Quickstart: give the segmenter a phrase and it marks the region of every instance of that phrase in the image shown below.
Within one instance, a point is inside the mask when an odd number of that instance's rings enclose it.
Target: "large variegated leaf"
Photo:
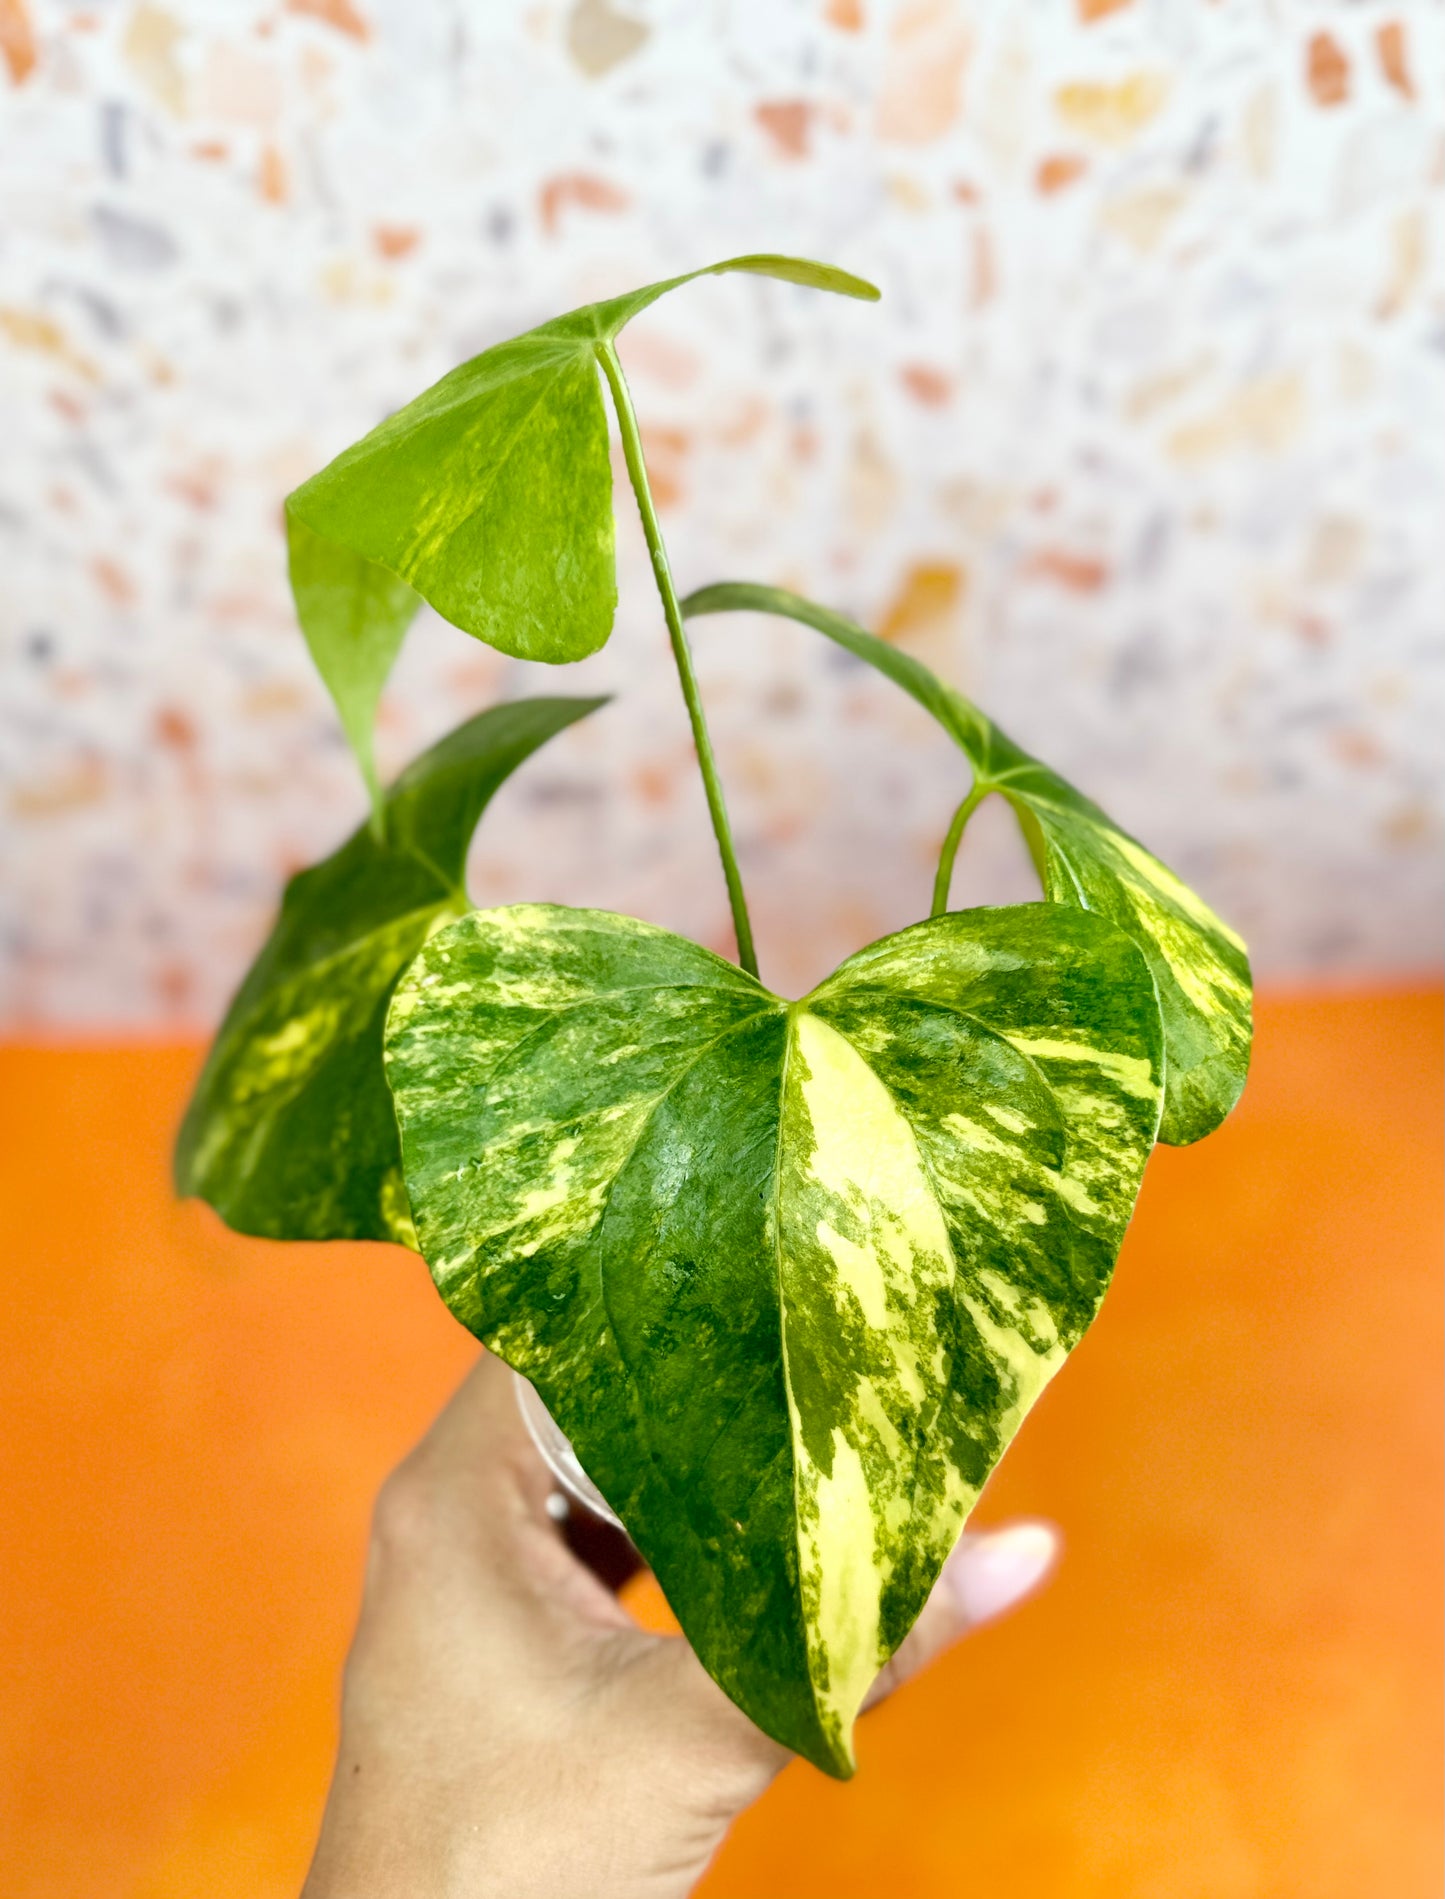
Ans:
[[[178,1191],[201,1196],[236,1230],[278,1239],[370,1238],[414,1245],[392,1106],[382,1070],[381,1039],[385,1013],[396,980],[431,932],[469,909],[463,881],[467,850],[480,815],[498,786],[543,742],[600,704],[601,700],[539,698],[500,706],[470,719],[416,760],[386,795],[383,839],[364,827],[330,857],[290,880],[275,928],[246,977],[216,1037],[178,1136],[174,1166]]]
[[[740,271],[764,275],[856,297],[877,298],[876,288],[847,273],[805,260],[757,254],[736,258],[571,312],[471,358],[374,429],[296,490],[286,501],[294,588],[303,630],[366,770],[375,705],[418,595],[459,628],[516,657],[556,662],[577,660],[601,647],[612,629],[616,598],[608,429],[598,375],[599,357],[629,320],[665,293],[703,275]]]
[[[420,1247],[449,1306],[470,1329],[531,1379],[654,1571],[707,1669],[760,1726],[834,1774],[852,1771],[851,1723],[879,1668],[910,1628],[981,1487],[1030,1406],[1098,1309],[1155,1135],[1161,1099],[1162,1040],[1152,978],[1134,943],[1100,916],[1043,904],[948,914],[869,946],[801,1002],[790,1004],[698,945],[627,917],[541,905],[475,912],[432,937],[396,991],[385,1054]]]
[[[980,789],[1002,793],[1018,817],[1049,899],[1108,915],[1139,944],[1154,973],[1165,1030],[1168,1078],[1160,1140],[1185,1145],[1213,1131],[1233,1107],[1245,1085],[1252,1034],[1252,984],[1244,942],[1181,879],[1058,774],[1017,746],[984,713],[919,662],[839,615],[782,589],[742,583],[726,583],[699,590],[681,603],[687,616],[749,609],[787,616],[811,626],[885,674],[932,714],[968,757]]]

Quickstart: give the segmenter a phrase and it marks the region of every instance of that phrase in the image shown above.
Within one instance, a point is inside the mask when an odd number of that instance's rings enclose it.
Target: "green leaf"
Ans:
[[[532,1381],[655,1573],[706,1668],[761,1727],[835,1775],[852,1771],[851,1723],[875,1675],[912,1625],[981,1487],[1040,1390],[1090,1323],[1106,1287],[1155,1134],[1161,1099],[1161,1032],[1152,979],[1136,946],[1099,916],[1044,904],[947,914],[871,945],[794,1005],[696,944],[627,917],[541,905],[475,912],[431,938],[394,995],[385,1053],[420,1246],[448,1306],[476,1334]]]
[[[1244,942],[1177,876],[1068,782],[1014,743],[986,715],[919,662],[839,615],[782,589],[729,582],[700,590],[681,602],[685,616],[749,609],[790,617],[819,631],[887,676],[928,711],[968,757],[980,787],[1003,794],[1019,820],[1049,900],[1094,911],[1110,918],[1139,944],[1154,974],[1165,1031],[1168,1079],[1160,1140],[1185,1145],[1213,1132],[1233,1107],[1246,1081],[1252,1033],[1252,983]]]
[[[737,271],[766,275],[859,298],[877,298],[873,285],[831,267],[777,255],[740,257],[574,311],[473,357],[397,412],[292,493],[286,504],[295,579],[301,549],[297,604],[306,635],[366,769],[372,715],[405,627],[404,607],[414,592],[463,630],[516,657],[553,662],[580,660],[605,644],[614,621],[616,588],[608,427],[598,377],[598,354],[630,319],[662,295],[700,276]],[[338,550],[326,563],[308,546],[308,534]]]
[[[481,813],[502,782],[546,740],[601,704],[601,700],[539,698],[502,705],[470,719],[413,762],[384,798],[385,840],[365,826],[333,855],[289,880],[276,926],[233,1001],[207,1059],[178,1136],[173,1167],[179,1193],[199,1195],[238,1231],[278,1239],[368,1238],[416,1245],[402,1180],[397,1132],[380,1056],[384,1016],[396,981],[431,932],[469,908],[463,882],[467,850]]]
[[[300,624],[315,662],[337,706],[348,739],[360,766],[379,826],[383,796],[374,764],[374,721],[381,688],[420,603],[420,597],[399,577],[318,536],[288,510],[287,523],[290,579]]]

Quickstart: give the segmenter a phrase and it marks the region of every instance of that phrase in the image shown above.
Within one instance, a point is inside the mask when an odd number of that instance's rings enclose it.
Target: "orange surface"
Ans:
[[[1263,1008],[1255,1078],[1226,1131],[1193,1151],[1157,1155],[1106,1312],[1007,1458],[981,1514],[1046,1513],[1065,1526],[1066,1565],[1047,1596],[969,1643],[864,1725],[860,1778],[845,1788],[796,1766],[740,1826],[706,1884],[707,1899],[1079,1895],[1134,1899],[1433,1899],[1439,1894],[1441,1009],[1435,994],[1281,1000]],[[8,1347],[0,1410],[4,1561],[0,1589],[0,1886],[8,1899],[279,1899],[299,1886],[327,1773],[337,1672],[353,1617],[370,1495],[466,1367],[472,1352],[413,1259],[381,1248],[282,1249],[229,1236],[203,1208],[170,1203],[164,1159],[195,1055],[192,1049],[0,1050]]]

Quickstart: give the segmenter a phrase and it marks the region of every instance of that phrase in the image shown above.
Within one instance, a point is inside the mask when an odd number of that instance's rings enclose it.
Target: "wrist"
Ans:
[[[348,1747],[344,1739],[303,1899],[576,1899],[686,1899],[720,1845],[733,1818],[766,1787],[772,1773],[758,1769],[674,1787],[668,1765],[580,1760],[559,1749],[517,1750],[491,1773],[476,1774],[474,1759],[464,1784],[439,1765],[415,1776],[391,1770],[384,1758]]]

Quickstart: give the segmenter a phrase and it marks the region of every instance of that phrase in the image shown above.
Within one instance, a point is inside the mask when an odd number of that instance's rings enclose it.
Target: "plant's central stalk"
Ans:
[[[648,479],[635,412],[615,348],[609,340],[597,345],[597,357],[610,388],[618,420],[625,461],[637,504],[692,731],[708,807],[719,850],[731,908],[740,965],[755,978],[759,973],[744,891],[736,859],[725,803],[691,654]]]

